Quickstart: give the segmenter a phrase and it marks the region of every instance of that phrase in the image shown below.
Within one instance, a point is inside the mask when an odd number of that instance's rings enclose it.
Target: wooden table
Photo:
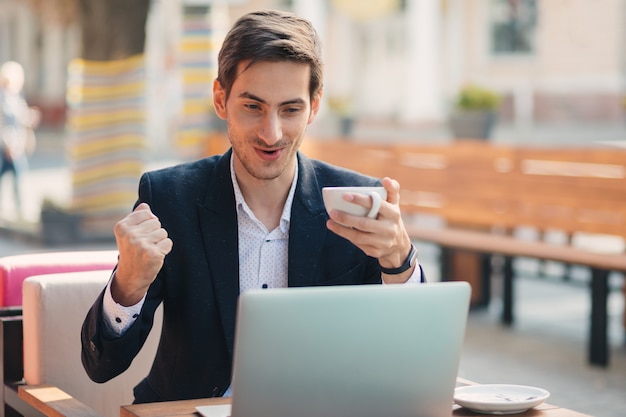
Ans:
[[[19,386],[19,397],[34,408],[46,416],[60,416],[101,417],[101,415],[87,406],[81,403],[56,387],[45,385],[38,386]],[[230,398],[205,398],[199,399],[174,401],[142,404],[126,405],[120,408],[120,417],[201,417],[194,409],[199,406],[230,404]],[[546,403],[515,416],[524,417],[590,417],[590,416]],[[450,417],[493,417],[488,415],[478,414],[455,405]],[[466,385],[471,382],[458,378],[457,386]]]
[[[195,407],[199,406],[229,404],[231,398],[204,398],[206,399],[183,400],[157,403],[137,404],[122,406],[120,414],[121,417],[198,417],[201,415],[195,411]]]
[[[158,403],[140,404],[121,406],[121,417],[198,417],[201,415],[195,411],[195,407],[200,406],[226,404],[230,402],[229,399],[219,398],[187,400]],[[587,415],[545,403],[524,413],[514,415],[517,417],[591,417]],[[465,416],[470,417],[493,417],[493,415],[482,414],[478,414],[463,408],[455,406],[456,409],[452,411],[451,416],[456,417]]]
[[[186,400],[167,402],[129,405],[121,407],[121,417],[198,417],[201,415],[195,411],[195,407],[200,406],[226,404],[230,403],[230,398],[213,398],[207,399]],[[532,409],[524,413],[514,415],[517,417],[591,417],[571,410],[544,403],[537,407]],[[488,415],[478,414],[463,408],[456,406],[450,415],[454,417],[466,416],[470,417],[493,417],[493,415]]]

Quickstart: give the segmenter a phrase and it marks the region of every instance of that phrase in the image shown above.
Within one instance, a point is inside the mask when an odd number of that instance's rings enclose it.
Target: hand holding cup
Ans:
[[[384,187],[365,187],[356,186],[352,187],[323,187],[322,192],[323,198],[326,209],[329,214],[333,209],[345,212],[357,216],[372,218],[376,218],[382,202],[387,199],[387,193]],[[369,208],[352,202],[346,201],[343,196],[347,193],[369,195],[372,204]]]

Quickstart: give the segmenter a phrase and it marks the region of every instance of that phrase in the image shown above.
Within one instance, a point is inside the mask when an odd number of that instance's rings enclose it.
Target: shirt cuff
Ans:
[[[116,303],[112,297],[110,286],[111,286],[112,278],[110,279],[106,287],[103,299],[103,319],[107,332],[111,335],[117,337],[122,336],[127,329],[133,324],[140,313],[146,297],[146,295],[137,303],[134,305],[126,307]]]
[[[412,284],[425,283],[426,281],[420,264],[418,263],[415,267],[412,274],[407,281],[406,281],[401,285]],[[391,284],[386,284],[383,278],[382,281],[383,285],[393,285]],[[382,278],[382,273],[381,276]]]

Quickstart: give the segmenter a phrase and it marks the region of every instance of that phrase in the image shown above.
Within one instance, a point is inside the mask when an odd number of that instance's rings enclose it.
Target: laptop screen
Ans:
[[[325,415],[371,417],[383,415],[433,417],[449,416],[464,336],[471,288],[464,282],[446,282],[404,286],[386,285],[315,287],[255,290],[244,293],[239,300],[234,359],[232,417],[317,417]]]

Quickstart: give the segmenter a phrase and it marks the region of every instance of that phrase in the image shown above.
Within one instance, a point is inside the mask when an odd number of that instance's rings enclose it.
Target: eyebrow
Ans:
[[[244,92],[239,95],[240,98],[249,99],[260,102],[260,103],[267,104],[267,102],[263,99],[255,95],[248,92]],[[296,104],[306,104],[305,100],[304,100],[300,98],[293,98],[295,99],[288,100],[280,103],[280,106]]]

